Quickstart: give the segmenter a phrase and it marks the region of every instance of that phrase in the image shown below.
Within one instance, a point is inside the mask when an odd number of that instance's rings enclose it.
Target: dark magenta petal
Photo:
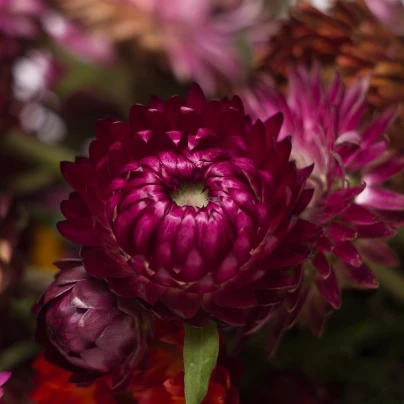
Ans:
[[[334,254],[340,258],[345,262],[350,264],[354,266],[360,266],[362,263],[362,261],[359,253],[352,243],[348,241],[344,241],[346,242],[336,242],[333,250],[333,254]]]
[[[318,278],[317,282],[317,286],[325,300],[335,309],[339,309],[341,302],[341,298],[337,280],[333,271],[332,270],[327,278]]]
[[[83,259],[83,263],[86,270],[90,275],[101,278],[106,277],[112,272],[114,273],[116,277],[125,277],[130,275],[131,273],[130,269],[120,266],[109,257],[105,253],[102,249],[93,249],[86,254]]]
[[[92,246],[96,246],[100,244],[100,240],[99,236],[93,227],[92,219],[88,219],[76,220],[66,220],[58,223],[57,226],[58,231],[65,237],[71,241],[75,243]]]
[[[352,204],[346,209],[342,212],[341,217],[342,221],[351,222],[358,224],[365,225],[376,223],[378,221],[378,217],[371,211],[365,207],[357,204]]]
[[[326,257],[323,253],[319,252],[319,254],[318,252],[313,260],[313,264],[322,278],[326,278],[330,275],[332,270],[331,266]]]
[[[369,289],[374,289],[378,287],[379,283],[376,277],[372,271],[364,264],[358,267],[352,266],[348,264],[346,266],[349,276],[350,280],[358,287]]]
[[[355,239],[358,235],[358,231],[356,228],[356,230],[336,222],[332,222],[326,231],[327,237],[328,237],[333,240],[340,241],[346,241]]]
[[[188,92],[186,101],[186,105],[197,112],[200,113],[202,112],[207,103],[205,96],[202,90],[198,84],[194,83]]]
[[[387,225],[383,223],[379,222],[374,224],[368,225],[360,225],[356,227],[357,232],[359,237],[364,238],[388,238],[392,237],[397,233],[394,229]]]

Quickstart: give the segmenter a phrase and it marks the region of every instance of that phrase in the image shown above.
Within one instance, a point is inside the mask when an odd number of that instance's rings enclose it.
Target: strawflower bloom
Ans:
[[[370,77],[370,86],[367,96],[371,110],[378,110],[394,105],[400,105],[399,112],[393,125],[388,128],[393,143],[402,147],[402,130],[404,119],[404,38],[398,36],[392,31],[393,25],[384,25],[370,10],[376,11],[375,5],[380,8],[387,7],[389,0],[368,0],[368,9],[365,0],[350,1],[340,0],[324,13],[301,0],[290,12],[290,19],[286,21],[278,33],[270,38],[262,64],[261,69],[274,77],[279,86],[287,87],[288,66],[295,66],[316,59],[320,61],[326,76],[337,66],[345,83],[350,84],[359,77]]]
[[[80,260],[66,260],[57,262],[61,272],[40,299],[34,308],[38,315],[36,339],[45,349],[45,356],[50,362],[63,368],[73,373],[69,380],[73,383],[84,384],[92,382],[98,378],[112,373],[112,384],[114,388],[123,385],[128,382],[134,367],[140,363],[145,353],[150,330],[150,320],[134,301],[130,301],[117,297],[109,291],[104,281],[90,277],[82,266]]]
[[[306,267],[306,282],[312,287],[303,310],[311,321],[311,327],[318,333],[322,328],[324,316],[330,306],[337,309],[341,303],[337,277],[342,283],[362,288],[376,288],[378,283],[367,263],[393,266],[398,264],[396,256],[387,244],[388,239],[394,235],[404,219],[404,196],[387,189],[384,183],[391,177],[404,169],[404,158],[389,150],[385,133],[394,115],[394,108],[363,122],[368,86],[368,80],[359,80],[348,88],[344,86],[340,77],[336,73],[331,84],[327,85],[322,81],[318,66],[310,70],[303,68],[293,70],[290,74],[289,93],[286,99],[263,80],[251,91],[247,92],[245,97],[247,108],[254,118],[265,119],[275,113],[283,112],[285,119],[278,138],[292,137],[292,156],[300,168],[314,163],[314,168],[307,182],[308,186],[314,189],[314,196],[304,214],[305,218],[319,226],[324,226],[324,235],[318,239],[317,255]]]
[[[198,81],[206,91],[212,92],[215,88],[218,80],[240,80],[245,74],[246,68],[251,61],[251,54],[263,44],[272,28],[271,24],[263,24],[265,17],[264,1],[260,0],[225,1],[219,0],[199,0],[193,1],[173,0],[56,0],[56,4],[69,15],[76,19],[91,30],[101,33],[115,41],[129,44],[136,57],[141,52],[153,55],[162,56],[163,64],[169,64],[177,78],[182,81],[193,80]]]
[[[1,387],[8,381],[11,376],[11,372],[5,371],[4,372],[0,372],[0,398],[3,397],[4,393],[4,388]]]
[[[131,382],[128,387],[128,391],[138,404],[186,404],[184,392],[184,375],[183,352],[184,330],[180,323],[165,323],[158,321],[156,325],[155,337],[150,345],[146,363],[144,367],[135,371]],[[207,394],[201,404],[239,404],[239,399],[237,390],[235,386],[242,372],[242,367],[240,363],[227,357],[220,352],[218,361],[211,375]]]
[[[69,240],[83,245],[82,253],[86,270],[93,276],[106,279],[111,289],[120,296],[139,298],[143,305],[165,320],[181,318],[196,326],[204,325],[212,317],[226,324],[243,324],[250,307],[262,308],[279,304],[287,290],[295,286],[300,273],[299,268],[311,252],[308,243],[318,232],[317,227],[298,217],[311,199],[311,191],[305,191],[305,179],[312,167],[296,170],[295,162],[289,162],[291,146],[289,138],[275,141],[282,121],[280,115],[253,125],[245,116],[239,97],[207,102],[200,88],[195,85],[190,89],[186,101],[177,95],[166,102],[154,97],[147,106],[138,105],[132,106],[129,123],[111,120],[100,121],[96,130],[96,140],[91,143],[89,158],[79,158],[73,163],[62,163],[62,174],[75,191],[60,207],[67,220],[58,224],[59,231]]]
[[[30,395],[31,400],[36,404],[47,404],[51,403],[66,404],[114,404],[113,393],[108,380],[104,379],[100,379],[90,386],[78,386],[69,382],[69,379],[72,373],[50,363],[45,359],[42,353],[36,359],[32,366],[35,371],[34,380],[34,388]]]

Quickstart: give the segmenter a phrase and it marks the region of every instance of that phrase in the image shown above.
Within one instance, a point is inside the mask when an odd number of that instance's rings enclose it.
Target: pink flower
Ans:
[[[2,388],[1,387],[8,381],[12,374],[12,373],[8,371],[3,371],[5,372],[0,372],[0,398],[2,397],[4,393],[4,389]]]
[[[404,168],[404,158],[389,150],[385,132],[394,115],[394,109],[389,109],[375,117],[364,121],[368,80],[359,80],[348,89],[344,86],[339,76],[335,75],[331,84],[327,87],[321,79],[317,66],[310,71],[302,67],[290,73],[289,93],[286,99],[264,80],[245,95],[247,110],[255,119],[263,119],[282,111],[285,121],[280,133],[280,139],[292,136],[292,156],[296,161],[299,168],[315,163],[307,184],[314,189],[314,197],[303,215],[306,219],[324,228],[324,236],[318,240],[317,253],[310,265],[306,265],[306,278],[303,284],[302,293],[307,293],[305,285],[310,285],[303,309],[313,330],[320,332],[326,314],[330,307],[339,308],[341,301],[337,278],[343,283],[362,288],[374,288],[378,286],[378,282],[367,264],[397,265],[397,258],[387,244],[387,240],[394,235],[404,219],[404,196],[386,189],[384,182]],[[313,274],[312,266],[317,270]]]
[[[139,0],[128,0],[133,4],[147,12],[161,31],[161,40],[175,74],[181,80],[194,80],[199,82],[205,90],[210,92],[214,89],[216,80],[215,75],[232,80],[238,80],[243,76],[247,62],[243,57],[241,45],[245,47],[245,51],[249,52],[267,40],[268,31],[262,23],[264,12],[262,0],[243,0],[239,2],[231,2],[227,5],[220,6],[220,2],[213,0],[186,1],[180,0],[153,0],[149,1]],[[244,57],[251,57],[250,53]]]
[[[34,20],[43,12],[44,8],[42,0],[0,0],[0,33],[10,37],[22,37],[30,39],[39,33],[39,28],[37,20]]]
[[[62,163],[62,174],[75,191],[60,207],[67,220],[58,223],[58,229],[66,238],[83,245],[84,266],[91,275],[106,279],[114,292],[122,296],[137,298],[148,308],[165,320],[180,318],[199,327],[212,318],[230,324],[243,324],[251,307],[264,310],[281,302],[286,290],[294,288],[301,272],[300,267],[311,252],[308,243],[320,230],[299,216],[311,199],[312,191],[304,191],[305,179],[312,168],[297,170],[293,162],[289,162],[290,139],[275,142],[282,120],[280,114],[264,122],[258,121],[253,125],[245,116],[240,98],[207,101],[200,88],[194,85],[185,100],[177,95],[165,102],[154,97],[147,106],[133,105],[129,123],[111,120],[100,121],[96,130],[96,140],[90,144],[89,158],[79,158],[73,163]]]
[[[147,2],[140,0],[131,0],[134,4],[147,10],[156,21],[156,25],[161,28],[161,39],[174,72],[180,80],[194,80],[199,82],[206,91],[212,92],[216,85],[217,75],[222,78],[226,78],[232,81],[241,79],[245,73],[252,51],[266,41],[269,31],[268,24],[263,25],[264,8],[262,0],[243,0],[239,2],[230,2],[230,5],[220,7],[217,1],[211,0],[187,1],[175,0],[154,0]]]

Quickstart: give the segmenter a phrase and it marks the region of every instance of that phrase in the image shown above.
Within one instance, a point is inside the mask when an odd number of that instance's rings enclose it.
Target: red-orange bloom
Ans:
[[[36,374],[34,378],[34,382],[35,386],[31,396],[32,401],[37,404],[47,404],[51,403],[66,404],[111,404],[115,403],[112,397],[112,391],[108,383],[105,379],[101,379],[91,386],[85,387],[79,387],[68,382],[71,373],[53,365],[46,361],[42,353],[40,354],[33,364]]]
[[[167,323],[161,323],[157,325],[155,337],[150,347],[146,364],[145,369],[140,369],[135,373],[131,384],[128,389],[132,392],[137,404],[185,404],[184,387],[183,346],[184,332],[182,326],[178,327]],[[229,372],[224,365],[225,357],[219,357],[219,361],[212,373],[209,386],[208,392],[201,404],[239,404],[237,389],[231,384],[234,382],[234,375]]]

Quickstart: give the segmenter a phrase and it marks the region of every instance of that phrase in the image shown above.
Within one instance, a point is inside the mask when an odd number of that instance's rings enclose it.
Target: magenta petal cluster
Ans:
[[[186,99],[176,96],[165,102],[153,97],[148,106],[134,105],[131,110],[129,123],[110,120],[100,121],[96,130],[96,140],[91,143],[88,158],[78,158],[75,163],[62,163],[63,176],[75,190],[60,208],[67,219],[57,225],[61,234],[72,241],[83,245],[82,253],[86,270],[93,276],[105,278],[114,292],[122,296],[139,298],[145,306],[165,320],[180,318],[199,327],[212,318],[228,324],[244,324],[248,308],[273,306],[282,301],[285,291],[296,286],[294,273],[311,253],[308,243],[319,231],[318,227],[298,217],[310,201],[313,192],[305,189],[305,181],[312,167],[297,170],[294,162],[289,161],[291,146],[290,139],[276,140],[282,121],[280,113],[263,122],[251,123],[244,114],[243,105],[238,97],[208,102],[198,85],[193,85]]]
[[[388,141],[385,132],[395,113],[394,109],[390,109],[364,122],[368,80],[359,80],[348,88],[344,86],[339,76],[335,75],[329,87],[322,81],[318,67],[314,65],[313,69],[299,68],[290,72],[289,94],[287,100],[264,79],[254,88],[245,93],[246,110],[256,119],[264,119],[279,111],[284,114],[285,122],[281,129],[280,139],[292,137],[292,155],[298,166],[315,165],[306,185],[314,189],[313,199],[304,213],[305,218],[320,226],[324,226],[324,235],[318,239],[316,255],[312,262],[317,274],[307,268],[306,274],[311,285],[316,285],[310,290],[304,311],[313,321],[312,328],[319,333],[328,307],[339,308],[341,302],[337,277],[344,283],[363,288],[375,288],[379,283],[366,263],[396,266],[397,260],[393,251],[389,248],[386,241],[393,236],[404,217],[404,196],[384,188],[385,181],[404,169],[404,158],[388,150]],[[338,259],[333,269],[329,261],[330,251]]]
[[[83,267],[80,260],[67,260],[56,263],[62,271],[33,308],[38,314],[36,338],[45,350],[45,357],[52,363],[73,373],[70,379],[72,383],[87,384],[104,375],[111,374],[113,387],[120,387],[129,381],[132,371],[144,357],[150,332],[150,324],[149,315],[133,300],[128,300],[117,297],[111,292],[104,281],[90,277]]]
[[[155,24],[154,32],[159,38],[155,39],[166,52],[174,73],[179,80],[194,80],[200,83],[203,89],[208,92],[214,92],[218,79],[238,81],[243,78],[247,66],[251,61],[251,51],[259,49],[265,43],[270,32],[275,30],[268,21],[266,14],[264,1],[260,0],[221,1],[213,0],[131,0],[128,1],[145,13],[145,18],[150,18]]]
[[[9,37],[17,37],[31,39],[39,34],[39,28],[38,23],[34,18],[38,18],[45,8],[42,0],[0,0],[0,32]]]
[[[4,394],[4,389],[2,388],[1,387],[8,381],[12,374],[12,373],[8,371],[3,371],[5,372],[0,372],[0,399]]]

